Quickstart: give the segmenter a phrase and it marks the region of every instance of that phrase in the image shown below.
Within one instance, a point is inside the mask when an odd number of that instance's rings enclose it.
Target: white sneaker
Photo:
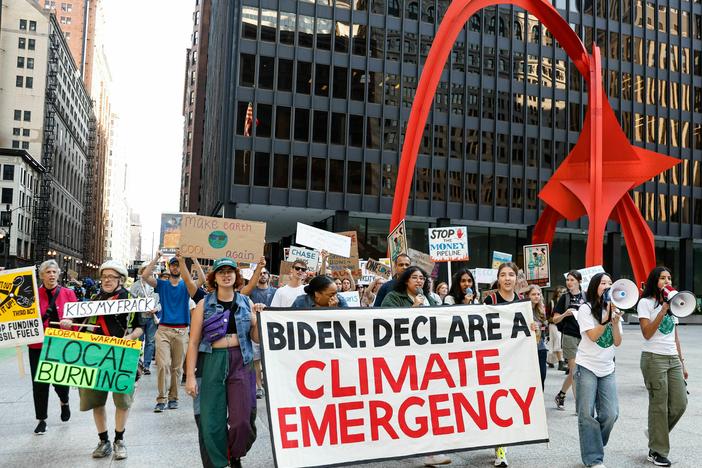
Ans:
[[[598,464],[596,465],[591,465],[591,467],[589,468],[605,468],[607,467],[603,464]]]
[[[429,466],[429,467],[433,466],[449,464],[451,463],[451,459],[447,456],[443,454],[436,454],[434,455],[430,455],[423,458],[423,462],[425,466]]]
[[[494,466],[497,467],[507,467],[508,463],[506,457],[506,452],[504,447],[496,447],[495,450],[495,457]]]

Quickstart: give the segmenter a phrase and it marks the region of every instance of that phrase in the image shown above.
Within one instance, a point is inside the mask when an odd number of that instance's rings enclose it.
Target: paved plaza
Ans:
[[[60,423],[58,399],[52,390],[47,434],[35,437],[33,431],[35,424],[29,375],[20,379],[14,350],[0,350],[0,466],[4,468],[55,467],[201,467],[190,399],[182,392],[180,409],[157,414],[152,412],[155,401],[155,375],[145,376],[140,383],[125,435],[130,457],[126,461],[94,460],[89,455],[98,441],[90,413],[78,413],[78,395],[76,390],[71,391],[72,420],[67,423]],[[644,432],[646,426],[647,396],[639,368],[640,345],[642,338],[637,325],[626,325],[623,346],[617,352],[617,372],[620,415],[606,451],[605,463],[611,468],[654,465],[646,462],[647,447]],[[572,399],[569,393],[565,411],[557,411],[552,400],[563,379],[563,373],[549,368],[546,384],[546,407],[551,443],[507,448],[507,455],[511,467],[578,467],[580,463],[576,416]],[[683,326],[679,329],[690,374],[689,389],[691,393],[687,412],[673,434],[670,458],[674,467],[698,467],[702,465],[702,326]],[[243,461],[245,467],[272,467],[273,463],[264,401],[259,400],[258,427],[259,436],[250,453]],[[492,467],[493,450],[479,450],[452,454],[454,467]],[[365,465],[373,467],[422,467],[421,459],[416,458]],[[113,412],[111,402],[108,406],[111,440],[113,436]],[[25,369],[29,368],[25,350]]]

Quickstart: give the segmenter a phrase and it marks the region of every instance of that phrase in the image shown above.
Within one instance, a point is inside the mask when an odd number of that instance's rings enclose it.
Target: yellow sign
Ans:
[[[38,291],[36,279],[36,271],[34,266],[10,270],[3,270],[0,274],[0,347],[12,347],[26,344],[41,343],[43,339],[43,329],[38,298]]]

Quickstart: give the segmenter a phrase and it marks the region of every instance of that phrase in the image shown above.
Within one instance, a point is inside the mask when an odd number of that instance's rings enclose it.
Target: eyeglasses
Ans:
[[[422,281],[425,281],[426,278],[423,276],[418,276],[412,275],[414,276],[410,276],[410,279]]]
[[[263,271],[262,270],[261,275],[269,275],[269,272],[265,271]]]
[[[294,270],[302,272],[300,271],[306,271],[306,267],[296,266],[295,266],[291,268],[295,269]]]
[[[100,276],[100,278],[102,281],[111,280],[119,280],[120,276],[108,275],[104,275]]]

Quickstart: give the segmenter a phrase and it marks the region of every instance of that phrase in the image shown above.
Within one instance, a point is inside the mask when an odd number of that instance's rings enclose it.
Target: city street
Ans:
[[[190,399],[182,393],[180,409],[157,414],[151,412],[155,402],[155,375],[143,376],[124,436],[130,456],[126,461],[94,460],[89,455],[98,441],[90,413],[78,413],[78,393],[73,389],[71,393],[72,420],[67,423],[60,423],[58,399],[52,390],[47,434],[35,437],[31,386],[29,376],[19,377],[14,349],[0,351],[0,412],[2,419],[0,426],[0,465],[4,467],[178,467],[200,466],[197,438]],[[605,463],[610,467],[653,466],[646,461],[647,448],[645,439],[647,396],[639,369],[640,342],[642,338],[637,326],[625,326],[624,344],[617,352],[617,372],[620,415],[606,451]],[[565,411],[557,411],[552,400],[563,380],[563,373],[549,368],[546,384],[546,405],[551,443],[507,448],[507,455],[511,466],[580,467],[576,417],[572,397],[568,395]],[[687,411],[672,436],[670,459],[675,467],[698,467],[702,458],[702,448],[699,443],[702,438],[702,401],[699,397],[702,387],[702,326],[684,326],[679,328],[690,375],[689,386],[691,394]],[[264,401],[259,400],[258,439],[242,465],[249,467],[271,467],[273,463]],[[493,457],[492,449],[452,454],[453,466],[472,467],[492,467]],[[422,467],[421,458],[369,464],[378,467]],[[109,402],[110,439],[113,438],[113,409]],[[25,350],[25,369],[30,369]]]

